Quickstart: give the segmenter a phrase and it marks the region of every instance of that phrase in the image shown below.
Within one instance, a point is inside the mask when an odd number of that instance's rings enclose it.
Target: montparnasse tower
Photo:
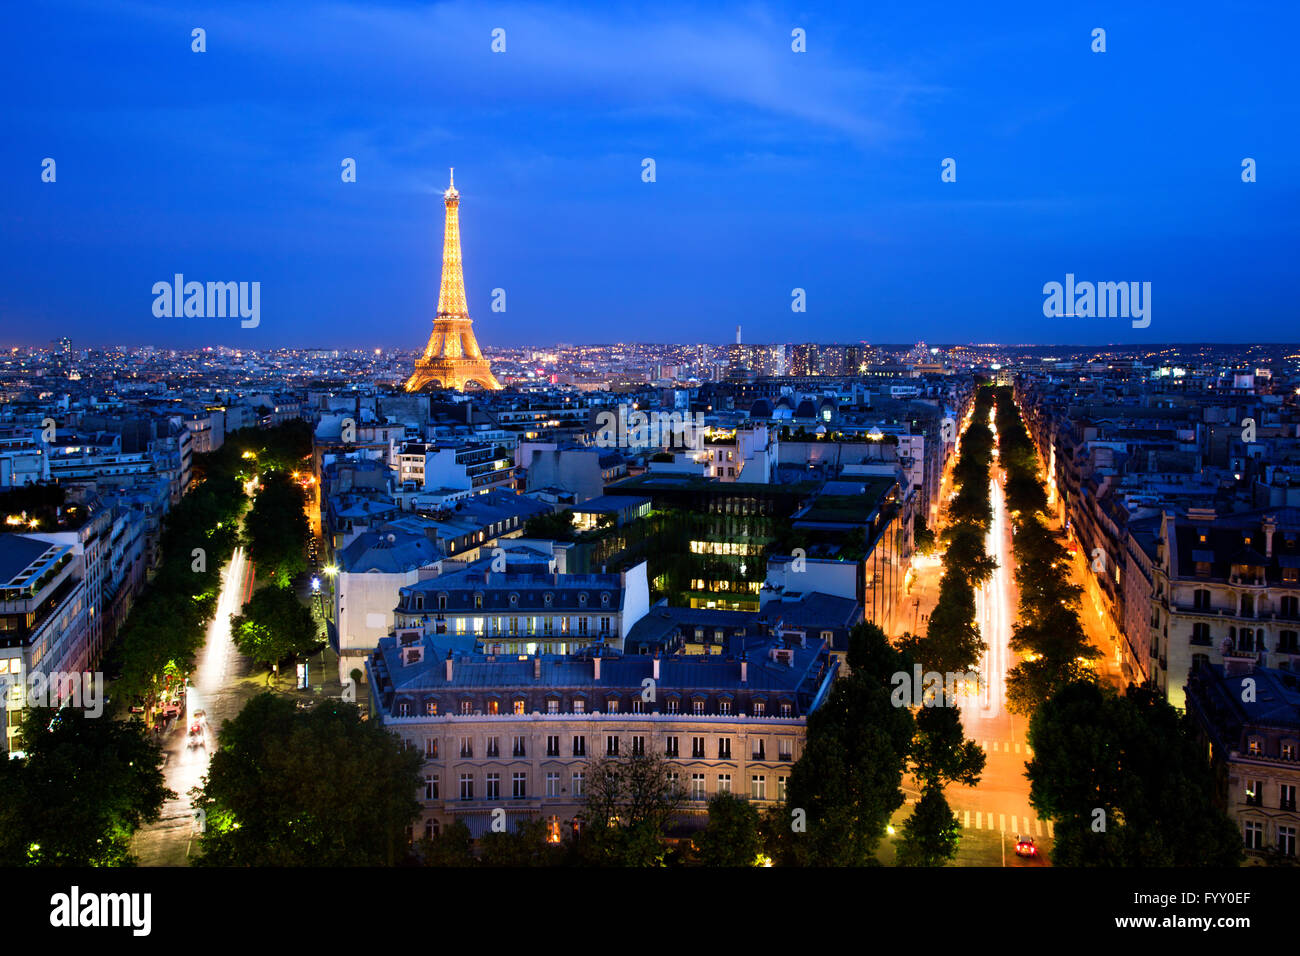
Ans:
[[[459,194],[454,185],[454,167],[449,188],[444,192],[445,218],[441,282],[437,311],[428,343],[405,387],[408,392],[419,391],[430,386],[463,390],[474,388],[496,390],[503,388],[494,376],[475,339],[465,293],[458,215]]]

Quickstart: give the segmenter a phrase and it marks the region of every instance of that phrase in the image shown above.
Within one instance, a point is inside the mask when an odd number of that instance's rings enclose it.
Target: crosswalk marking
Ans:
[[[975,829],[982,829],[982,821],[983,815],[981,811],[976,811],[976,820]]]
[[[1020,741],[1000,741],[984,739],[978,742],[981,749],[988,753],[1024,754],[1029,757],[1033,756],[1033,749],[1026,743],[1022,745]]]
[[[1035,829],[1035,836],[1042,838],[1042,829],[1041,820],[1036,817],[1034,821]]]
[[[1019,833],[1019,828],[1017,825],[1017,816],[1013,815],[1011,818],[1011,831]]]
[[[992,747],[993,752],[998,752],[998,742],[994,740]]]
[[[1020,752],[1020,746],[1019,742],[1014,743],[1015,753],[1019,754]]]
[[[1052,822],[1048,820],[1047,827],[1049,837],[1054,837],[1054,827]]]
[[[982,811],[973,811],[974,819],[972,827],[972,810],[963,810],[962,815],[961,826],[965,829],[1000,831],[1025,837],[1031,836],[1043,838],[1045,828],[1048,836],[1054,838],[1054,826],[1052,822],[1027,815],[1022,817],[1018,814],[1009,815],[1010,828],[1007,827],[1008,815]]]
[[[964,811],[963,827],[969,830],[970,826],[970,810]]]
[[[999,813],[999,829],[1005,832],[1006,828],[1006,824],[1005,815]]]

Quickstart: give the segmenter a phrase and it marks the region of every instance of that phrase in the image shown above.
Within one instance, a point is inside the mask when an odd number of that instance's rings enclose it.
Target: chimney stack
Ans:
[[[747,658],[742,657],[740,664],[740,684],[747,684],[747,671],[748,663]]]
[[[449,649],[445,662],[445,677],[448,682],[453,681],[453,654]]]
[[[1273,547],[1273,538],[1277,528],[1276,519],[1271,515],[1266,515],[1263,520],[1263,528],[1265,540],[1265,556],[1271,559]]]
[[[533,656],[533,676],[535,680],[541,679],[541,666],[540,653]]]
[[[601,678],[601,658],[598,653],[593,657],[594,667],[594,680],[598,682]]]
[[[660,653],[656,650],[652,662],[652,676],[656,681],[660,679]]]

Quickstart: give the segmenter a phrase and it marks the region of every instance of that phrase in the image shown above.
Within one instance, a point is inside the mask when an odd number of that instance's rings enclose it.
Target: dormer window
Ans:
[[[610,595],[607,593],[602,593],[601,598],[601,603],[602,607],[608,607],[610,598]]]
[[[483,606],[483,595],[480,593],[476,593],[474,596],[474,605],[475,609],[481,609]]]
[[[544,603],[546,607],[551,607],[553,603],[553,594],[548,592],[544,596]]]
[[[588,596],[585,592],[581,592],[578,597],[580,607],[581,606],[586,606],[588,598]]]
[[[512,592],[509,596],[509,604],[513,607],[518,605],[518,594]]]
[[[447,606],[447,594],[439,594],[438,597],[438,610],[445,610]]]

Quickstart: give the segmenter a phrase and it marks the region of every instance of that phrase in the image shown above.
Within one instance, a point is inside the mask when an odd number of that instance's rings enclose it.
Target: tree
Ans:
[[[164,801],[176,795],[164,786],[161,748],[149,738],[141,721],[116,721],[106,714],[95,718],[78,708],[32,708],[26,712],[22,724],[23,756],[12,759],[0,755],[0,866],[130,866],[136,862],[130,851],[131,838],[141,825],[158,820]]]
[[[225,722],[203,786],[195,790],[195,806],[205,811],[207,827],[201,842],[202,864],[229,866],[267,866],[394,865],[407,830],[419,812],[420,756],[376,721],[364,721],[355,705],[332,700],[322,701],[309,711],[298,711],[293,701],[267,693],[252,699],[234,720]]]
[[[913,732],[913,719],[909,709],[892,705],[890,676],[897,672],[911,673],[911,659],[891,646],[881,629],[864,622],[850,631],[849,674],[837,680],[824,704],[808,716],[804,753],[791,769],[785,806],[784,830],[775,847],[780,862],[807,865],[859,866],[872,864],[891,815],[905,802],[900,786]]]
[[[269,666],[287,658],[310,654],[320,642],[316,624],[309,609],[302,604],[295,592],[291,589],[269,586],[256,591],[248,603],[243,606],[242,614],[231,616],[232,637],[239,650],[259,663]]]
[[[253,561],[283,587],[289,586],[293,578],[306,570],[305,546],[309,536],[309,528],[304,508],[304,496],[300,486],[282,471],[263,471],[261,485],[246,523],[249,540],[249,554]]]
[[[693,840],[703,864],[709,866],[739,867],[756,865],[763,848],[763,841],[760,831],[760,814],[753,804],[726,791],[715,794],[708,803],[708,824]]]
[[[477,861],[473,852],[473,839],[469,829],[462,821],[456,820],[439,834],[431,838],[421,839],[416,845],[417,856],[426,866],[449,867],[467,867],[476,865]]]
[[[562,849],[557,845],[549,842],[547,821],[539,817],[519,822],[514,831],[488,832],[480,840],[480,862],[485,866],[520,867],[554,866],[562,862]]]
[[[1190,718],[1176,711],[1156,690],[1131,686],[1123,696],[1089,682],[1066,685],[1038,709],[1030,723],[1028,738],[1035,755],[1026,766],[1031,784],[1030,803],[1043,816],[1055,820],[1054,862],[1067,866],[1235,866],[1242,857],[1242,838],[1224,812],[1212,804],[1214,781],[1189,725]]]
[[[922,793],[911,816],[904,822],[897,848],[897,863],[901,866],[942,866],[955,857],[960,839],[960,825],[951,809],[941,788],[928,786]]]
[[[576,539],[577,535],[573,523],[573,509],[566,509],[562,511],[536,515],[528,519],[525,526],[525,537],[563,541],[571,541]]]
[[[585,862],[596,865],[657,866],[662,864],[665,852],[661,837],[682,806],[684,794],[670,775],[671,767],[662,756],[655,754],[636,754],[626,758],[600,757],[587,761],[585,773],[585,806],[581,814],[583,828],[579,843],[579,855]]]

